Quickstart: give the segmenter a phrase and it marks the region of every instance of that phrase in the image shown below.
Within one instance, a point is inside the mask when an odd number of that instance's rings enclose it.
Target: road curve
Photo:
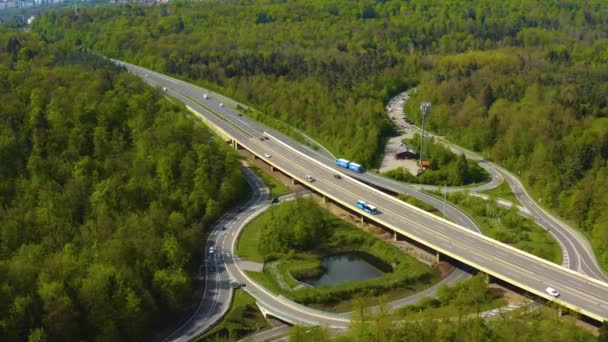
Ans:
[[[563,266],[603,281],[608,281],[608,276],[599,264],[591,246],[587,240],[579,231],[545,210],[535,201],[534,201],[521,182],[515,175],[499,165],[486,160],[478,154],[450,142],[442,137],[428,133],[432,137],[449,147],[454,153],[465,154],[466,157],[476,161],[491,174],[492,180],[488,183],[472,187],[447,187],[448,192],[467,190],[477,192],[488,190],[500,184],[503,179],[507,182],[515,196],[530,213],[529,217],[546,230],[557,240],[563,250]],[[389,102],[392,109],[398,109],[393,106],[401,106],[409,97],[409,90],[396,96]],[[406,125],[420,131],[418,127],[406,123],[399,114],[388,114],[394,117],[397,125]],[[420,189],[442,191],[442,187],[432,186],[425,186],[413,185]]]
[[[269,190],[254,173],[244,168],[243,172],[252,190],[251,198],[238,209],[232,210],[223,216],[211,232],[206,244],[204,253],[206,257],[201,268],[205,277],[205,285],[203,294],[199,305],[190,318],[172,333],[161,341],[191,341],[215,325],[226,313],[230,309],[233,292],[231,285],[231,279],[226,270],[225,260],[227,251],[225,247],[227,237],[236,233],[231,229],[236,223],[241,222],[257,211],[260,206],[265,206],[269,195]],[[215,249],[214,253],[209,254],[212,245]],[[212,266],[216,271],[211,271]]]

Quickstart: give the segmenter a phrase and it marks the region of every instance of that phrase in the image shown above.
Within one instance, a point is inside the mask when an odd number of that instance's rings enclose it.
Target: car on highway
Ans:
[[[213,246],[212,245],[209,249],[209,254],[213,254],[215,250]]]
[[[148,78],[150,76],[147,74],[145,74],[145,77]]]
[[[279,198],[277,197],[275,197],[271,199],[270,202],[272,204],[280,203],[279,202]]]
[[[264,141],[265,140],[264,137],[260,137],[259,139],[260,141]]]
[[[305,176],[305,177],[308,182],[314,182],[315,180],[312,176],[308,175]]]
[[[267,153],[264,153],[264,156],[267,158],[271,158],[271,154]]]
[[[560,293],[555,289],[551,287],[547,287],[546,290],[546,292],[550,295],[554,297],[559,297],[560,295]]]
[[[224,104],[222,103],[219,104],[220,107],[224,107]]]
[[[163,91],[168,91],[167,87],[163,87],[163,89],[162,87]]]
[[[405,126],[403,125],[398,126],[402,129],[405,129]]]
[[[227,229],[226,225],[221,225],[220,228],[220,230],[225,231]]]
[[[335,174],[332,176],[336,179],[341,179],[342,178],[339,174]]]
[[[205,93],[204,95],[203,93],[203,98],[206,99],[210,98],[207,96],[209,95]]]

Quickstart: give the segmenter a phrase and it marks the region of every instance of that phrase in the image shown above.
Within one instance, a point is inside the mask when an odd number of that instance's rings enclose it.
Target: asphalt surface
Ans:
[[[175,80],[156,74],[157,82],[161,82],[168,88],[167,93],[185,103],[212,124],[234,138],[240,145],[258,155],[271,154],[270,158],[261,157],[268,163],[286,172],[305,184],[305,174],[312,174],[317,180],[308,186],[321,194],[329,197],[356,212],[355,202],[362,198],[378,207],[381,213],[375,216],[365,213],[361,213],[366,219],[376,221],[402,234],[435,248],[445,254],[462,261],[491,275],[516,285],[547,299],[553,300],[574,310],[601,320],[608,318],[608,288],[607,284],[550,263],[436,217],[404,203],[388,195],[372,189],[344,173],[341,180],[335,180],[333,176],[336,170],[284,143],[272,135],[269,140],[261,141],[261,136],[228,112],[235,111],[227,106],[220,106],[221,99],[198,100],[205,103],[206,109],[182,94],[187,93],[188,87]],[[295,307],[269,294],[262,302],[275,312],[280,313],[288,308],[292,311],[286,316],[298,316],[295,320],[305,324],[323,324],[331,326],[344,324],[344,320],[317,313],[309,313],[305,308]],[[544,292],[547,285],[556,288],[562,293],[557,300]],[[310,316],[319,318],[311,322]]]

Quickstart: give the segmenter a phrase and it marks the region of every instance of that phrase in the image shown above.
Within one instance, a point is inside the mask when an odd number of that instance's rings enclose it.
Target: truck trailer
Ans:
[[[343,159],[337,159],[336,161],[336,165],[342,167],[349,169],[356,172],[360,173],[364,172],[364,170],[362,166],[356,163]]]
[[[348,167],[349,169],[359,173],[362,173],[364,171],[362,166],[358,164],[351,162],[350,162]]]
[[[348,168],[350,163],[350,161],[343,159],[337,159],[336,161],[336,165],[341,167]]]

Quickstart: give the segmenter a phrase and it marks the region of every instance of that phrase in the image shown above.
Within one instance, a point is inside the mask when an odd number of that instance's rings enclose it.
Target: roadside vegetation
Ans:
[[[488,287],[487,278],[483,273],[451,286],[442,285],[434,298],[424,297],[415,305],[410,305],[391,312],[385,308],[375,313],[370,312],[362,307],[356,310],[349,332],[343,335],[333,336],[323,327],[309,327],[295,326],[290,330],[288,341],[366,341],[453,341],[458,342],[481,341],[531,341],[542,340],[566,342],[575,341],[597,341],[597,337],[577,326],[575,317],[559,317],[553,308],[542,307],[531,310],[526,306],[490,320],[479,317],[479,313],[505,305],[506,301],[502,297],[502,289],[495,287]]]
[[[258,167],[254,165],[250,165],[251,170],[255,172],[262,180],[270,190],[270,197],[279,197],[290,193],[293,191],[289,187],[279,181],[267,173],[263,171]]]
[[[503,199],[511,202],[517,205],[521,205],[513,193],[509,185],[506,181],[503,181],[498,187],[485,191],[479,193],[484,194],[497,199]]]
[[[410,305],[399,309],[396,313],[397,317],[402,317],[406,319],[419,319],[424,317],[445,318],[453,317],[458,318],[471,314],[478,314],[485,311],[506,305],[507,303],[500,288],[488,287],[487,277],[483,274],[478,274],[473,277],[451,286],[443,285],[438,289],[436,297],[427,297],[423,298],[415,305]]]
[[[206,129],[196,126],[184,116],[185,108],[170,104],[158,92],[104,59],[58,44],[53,44],[35,35],[0,27],[0,336],[7,341],[146,340],[156,333],[151,327],[165,327],[187,311],[195,300],[191,276],[200,259],[200,246],[209,228],[224,210],[238,203],[246,194],[247,185],[240,171],[239,157],[223,144],[217,144]]]
[[[437,185],[457,186],[470,185],[487,181],[489,180],[489,174],[474,161],[467,159],[464,154],[458,155],[442,144],[434,141],[434,139],[428,139],[428,155],[430,163],[430,167],[418,176],[412,175],[409,171],[402,168],[398,168],[384,173],[384,175],[397,180],[409,183]],[[421,140],[419,134],[415,134],[414,138],[405,140],[402,142],[416,151],[420,151],[420,146]]]
[[[494,199],[486,200],[461,192],[456,193],[449,193],[447,198],[449,202],[458,206],[476,222],[484,235],[557,264],[562,264],[562,253],[559,244],[548,232],[531,220],[519,214],[516,208],[506,209],[497,205]],[[438,216],[442,216],[441,212],[428,205],[420,206],[411,197],[400,194],[399,198],[409,203],[417,206]],[[444,197],[443,193],[435,192],[434,195]]]
[[[349,332],[343,335],[334,336],[324,327],[310,327],[295,326],[290,330],[288,341],[292,342],[311,341],[360,342],[403,341],[448,341],[459,342],[482,341],[505,341],[509,342],[524,341],[537,341],[568,342],[575,341],[586,342],[605,341],[606,336],[601,333],[599,339],[591,333],[576,325],[576,320],[572,317],[559,317],[554,310],[547,308],[540,308],[533,311],[524,309],[503,315],[499,318],[488,320],[470,315],[452,319],[439,319],[431,314],[426,315],[422,314],[418,318],[404,321],[402,317],[395,318],[384,311],[376,314],[366,313],[363,320],[353,323]]]
[[[448,200],[460,207],[476,221],[482,230],[483,234],[487,236],[537,256],[557,264],[561,264],[562,260],[562,254],[560,246],[552,236],[540,226],[533,221],[519,214],[516,208],[506,209],[498,206],[494,200],[486,200],[463,193],[448,194]]]
[[[195,341],[236,341],[256,332],[264,330],[270,326],[256,305],[255,299],[243,290],[238,289],[234,293],[233,300],[230,309],[218,324],[197,339]]]
[[[239,255],[243,260],[245,255],[251,255],[266,262],[263,272],[248,272],[249,276],[273,292],[284,295],[302,304],[333,311],[350,311],[359,301],[364,301],[368,305],[374,305],[385,299],[390,299],[414,293],[431,285],[440,278],[436,271],[401,251],[397,248],[374,237],[370,234],[332,215],[310,199],[297,199],[272,208],[251,222],[245,229],[239,243]],[[377,278],[351,283],[344,283],[316,288],[301,285],[297,279],[313,277],[323,271],[320,261],[323,256],[344,252],[357,252],[366,252],[379,260],[374,265],[387,273]],[[257,245],[257,254],[251,252],[251,247],[246,245]],[[249,230],[260,230],[259,234]]]

